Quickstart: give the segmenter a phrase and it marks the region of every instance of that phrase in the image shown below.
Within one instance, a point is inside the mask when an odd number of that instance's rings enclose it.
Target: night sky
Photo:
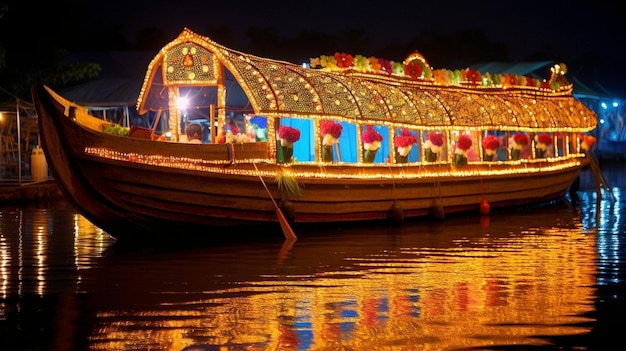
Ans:
[[[626,14],[608,1],[567,1],[563,0],[491,1],[402,0],[373,2],[367,1],[243,1],[225,0],[220,2],[212,0],[147,1],[145,6],[132,1],[108,0],[62,0],[48,5],[48,10],[35,13],[29,12],[28,16],[47,16],[52,12],[58,12],[56,20],[74,21],[79,29],[86,25],[117,29],[129,41],[134,41],[141,30],[148,28],[158,28],[166,34],[160,47],[172,40],[186,27],[235,49],[263,56],[293,61],[321,55],[333,55],[318,41],[305,42],[299,39],[305,33],[316,33],[331,36],[342,35],[354,31],[358,40],[345,44],[345,52],[352,54],[372,55],[400,61],[411,51],[416,50],[423,54],[433,68],[461,69],[487,60],[528,61],[552,60],[566,63],[570,73],[592,77],[618,95],[626,97],[626,72]],[[257,28],[257,34],[266,32],[286,40],[285,47],[262,46],[261,39],[251,43],[246,32],[251,28]],[[230,29],[229,39],[224,42],[211,36],[221,27]],[[78,16],[69,17],[67,2],[78,4],[81,8]],[[300,56],[281,56],[282,51],[298,46]],[[436,41],[441,37],[457,37],[458,41]],[[476,35],[489,45],[475,45]],[[355,45],[359,40],[367,45]]]

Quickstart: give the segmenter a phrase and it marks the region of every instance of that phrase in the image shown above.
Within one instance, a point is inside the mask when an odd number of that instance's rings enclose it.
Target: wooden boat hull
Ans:
[[[231,228],[232,233],[250,231],[250,227],[264,224],[275,225],[277,221],[276,203],[293,225],[355,221],[388,220],[400,222],[407,218],[444,214],[462,211],[478,211],[483,199],[493,208],[544,202],[564,196],[587,161],[582,155],[558,159],[535,160],[518,164],[500,163],[455,167],[449,164],[418,164],[410,166],[390,165],[386,167],[351,164],[324,165],[304,163],[284,164],[268,162],[267,143],[225,144],[196,145],[154,141],[99,133],[76,123],[62,104],[58,103],[44,86],[33,88],[33,95],[39,117],[42,145],[53,176],[66,196],[87,219],[118,239],[173,238],[188,236],[215,238],[230,232],[213,228]],[[281,195],[276,182],[277,174],[295,176],[301,191],[301,197],[291,198]]]

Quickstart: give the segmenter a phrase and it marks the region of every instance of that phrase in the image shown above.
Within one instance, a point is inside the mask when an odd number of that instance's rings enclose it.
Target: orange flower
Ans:
[[[381,65],[379,62],[378,58],[374,57],[370,57],[369,59],[370,65],[370,69],[375,73],[379,73],[381,69]]]

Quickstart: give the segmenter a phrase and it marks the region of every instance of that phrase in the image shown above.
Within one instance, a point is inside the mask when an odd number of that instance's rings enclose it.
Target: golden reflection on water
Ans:
[[[129,349],[178,350],[215,346],[218,350],[366,350],[449,349],[501,345],[544,345],[546,336],[572,335],[590,332],[584,314],[594,310],[596,241],[595,232],[583,229],[577,214],[558,210],[539,219],[536,214],[518,218],[494,217],[493,223],[451,219],[431,232],[427,224],[407,225],[401,228],[370,228],[301,238],[290,247],[281,248],[280,243],[252,245],[117,254],[108,252],[114,245],[109,236],[75,213],[68,222],[73,229],[70,245],[77,273],[74,291],[61,293],[67,301],[67,312],[92,314],[89,341],[91,350],[125,350]],[[65,239],[53,232],[59,229],[45,210],[36,209],[27,227],[21,214],[4,212],[0,246],[1,292],[5,297],[13,289],[15,271],[36,276],[36,286],[18,288],[20,294],[35,292],[40,295],[55,292],[46,283],[48,266],[58,264],[49,254],[49,245],[61,245]],[[19,228],[32,228],[32,233],[19,232],[17,237],[8,235],[6,216],[12,216]],[[83,327],[68,319],[58,329],[70,334]],[[515,228],[511,223],[529,223],[535,221],[541,223]],[[67,343],[67,336],[59,335],[56,343]],[[79,303],[75,294],[85,296]],[[32,235],[32,242],[23,238]]]

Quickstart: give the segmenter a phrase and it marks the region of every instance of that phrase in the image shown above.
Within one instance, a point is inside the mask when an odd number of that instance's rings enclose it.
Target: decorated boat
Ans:
[[[505,73],[483,73],[469,69],[433,69],[417,51],[400,61],[342,53],[317,57],[302,65],[247,54],[226,47],[187,29],[158,52],[149,65],[137,103],[137,111],[151,120],[149,128],[119,126],[91,115],[88,109],[62,97],[46,85],[33,86],[33,98],[38,112],[42,146],[51,171],[60,188],[85,217],[117,239],[142,240],[153,238],[220,237],[262,224],[281,227],[286,236],[293,239],[298,227],[346,222],[389,221],[398,225],[409,219],[428,216],[439,221],[449,213],[467,211],[486,214],[493,208],[542,203],[563,197],[574,185],[580,172],[589,162],[588,150],[595,141],[589,134],[597,124],[596,114],[573,97],[564,64],[555,65],[545,80]],[[200,142],[189,143],[185,129],[191,125],[200,125]]]

